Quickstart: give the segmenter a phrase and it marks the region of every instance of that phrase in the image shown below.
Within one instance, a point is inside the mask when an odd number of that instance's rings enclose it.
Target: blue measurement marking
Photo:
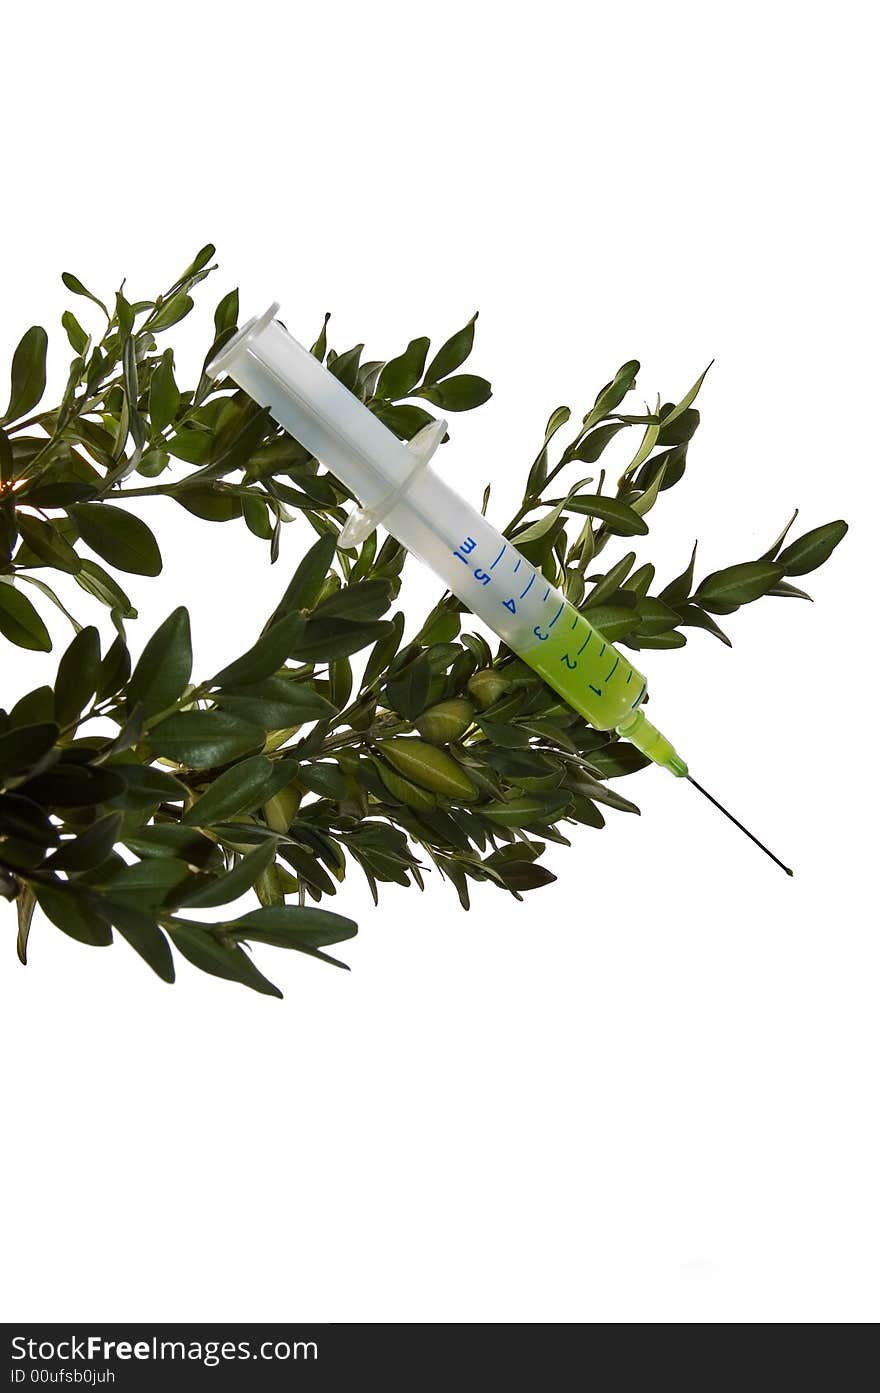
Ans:
[[[542,599],[542,602],[546,602],[547,599],[550,593],[550,586],[548,586]]]
[[[578,651],[578,656],[583,652],[586,647],[589,643],[593,635],[593,631],[591,629],[588,633],[587,637],[581,647]]]
[[[642,687],[638,695],[632,704],[632,708],[633,707],[637,706],[643,697],[646,690],[646,681],[642,683]]]
[[[580,616],[576,614],[571,626],[572,631],[577,627],[579,620]]]
[[[606,682],[609,681],[616,669],[620,661],[620,655],[617,655],[613,666],[606,678]]]
[[[601,657],[604,653],[606,650],[607,644],[603,642],[602,647],[600,651],[598,656]]]
[[[523,592],[521,592],[520,599],[523,599],[529,591],[534,583],[536,578],[534,573],[531,579]]]
[[[514,568],[514,574],[517,573],[522,563],[522,558],[519,558]]]
[[[491,570],[496,566],[503,556],[506,550],[506,543],[502,547],[501,551],[489,568]]]
[[[626,679],[625,685],[628,685],[631,680],[633,676],[633,671],[631,668]]]
[[[562,612],[564,607],[564,602],[560,604],[560,605],[558,610],[548,625],[548,629],[552,628],[555,623],[556,623]]]

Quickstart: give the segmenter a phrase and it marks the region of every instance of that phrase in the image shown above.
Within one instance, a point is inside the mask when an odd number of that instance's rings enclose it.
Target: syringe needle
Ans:
[[[735,817],[688,773],[687,778],[701,793],[763,851],[773,861],[791,877],[795,873],[788,867]]]

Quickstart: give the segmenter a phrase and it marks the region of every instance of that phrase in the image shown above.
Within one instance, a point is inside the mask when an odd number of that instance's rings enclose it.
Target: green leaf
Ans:
[[[777,561],[786,576],[798,576],[809,573],[824,563],[848,531],[848,524],[841,519],[818,527],[804,534],[793,542],[779,554]]]
[[[305,620],[302,614],[294,611],[276,620],[246,653],[223,669],[211,681],[214,686],[225,687],[257,682],[276,673],[291,655],[305,627]]]
[[[322,327],[317,339],[309,351],[321,362],[323,362],[327,349],[327,327],[331,313],[326,312],[324,316]]]
[[[595,429],[586,434],[575,448],[567,453],[567,457],[574,461],[590,463],[596,462],[604,451],[608,444],[618,432],[626,428],[626,422],[611,422]]]
[[[673,607],[684,602],[689,598],[693,583],[695,559],[698,544],[695,541],[689,563],[684,572],[670,582],[660,593],[659,598],[665,603]]]
[[[584,425],[588,428],[602,419],[616,409],[630,390],[634,388],[640,365],[637,360],[629,360],[619,368],[613,380],[604,387],[598,394],[593,408],[584,419]]]
[[[11,709],[8,719],[9,730],[23,725],[53,723],[54,713],[54,692],[50,686],[45,685],[31,691],[21,698]]]
[[[406,620],[400,611],[392,616],[385,633],[375,644],[366,662],[362,682],[362,688],[370,686],[387,668],[397,652],[403,635]]]
[[[88,700],[95,692],[99,680],[101,659],[99,632],[92,626],[82,629],[74,638],[60,660],[55,685],[55,718],[59,726],[66,727],[77,721]]]
[[[192,669],[192,653],[189,615],[185,607],[178,607],[159,627],[148,641],[130,679],[127,694],[128,710],[140,705],[146,716],[154,715],[171,706],[181,695],[189,682]]]
[[[666,436],[662,433],[667,430],[671,423],[675,421],[686,412],[696,398],[707,374],[712,365],[713,359],[691,388],[677,405],[663,419],[661,431],[661,437],[665,442]]]
[[[348,791],[345,778],[336,762],[315,762],[317,763],[301,765],[297,773],[297,782],[310,792],[339,801],[345,798]]]
[[[711,616],[697,606],[688,604],[679,606],[678,611],[678,623],[683,627],[694,627],[702,629],[712,634],[729,647],[733,646],[729,638]]]
[[[27,415],[40,401],[45,390],[46,372],[47,334],[41,326],[32,326],[22,337],[13,356],[11,371],[11,386],[9,403],[3,418],[5,422],[15,421]]]
[[[34,895],[29,886],[22,886],[16,899],[18,927],[16,947],[18,957],[22,965],[27,965],[27,946],[31,924],[36,903]]]
[[[221,334],[237,327],[239,311],[239,290],[235,288],[222,297],[215,310],[214,319],[215,338]]]
[[[186,892],[181,898],[181,905],[188,908],[212,908],[232,902],[250,890],[259,878],[274,863],[277,845],[274,839],[269,839],[242,858],[231,870],[209,880]]]
[[[754,561],[737,564],[710,574],[700,584],[694,598],[697,604],[708,611],[719,613],[729,612],[727,606],[737,606],[751,602],[763,595],[784,576],[784,567],[780,562]]]
[[[124,637],[120,634],[116,638],[101,662],[96,693],[97,700],[101,701],[119,692],[128,680],[131,670],[131,660]]]
[[[639,632],[645,634],[663,633],[675,628],[679,621],[679,613],[657,598],[653,597],[644,597],[637,606],[640,619]]]
[[[423,388],[419,394],[427,399],[442,410],[458,412],[471,410],[485,403],[492,395],[491,384],[481,377],[470,374],[462,374],[457,376],[449,377],[431,386]]]
[[[410,440],[422,429],[436,418],[422,408],[413,404],[408,403],[400,405],[379,404],[375,408],[374,414],[400,439]]]
[[[456,371],[461,366],[471,353],[474,339],[475,325],[479,312],[475,312],[467,324],[448,339],[437,352],[428,367],[424,379],[427,386],[433,385]]]
[[[30,768],[52,748],[58,738],[59,728],[53,721],[48,721],[31,724],[17,725],[0,736],[0,781]]]
[[[329,690],[332,706],[337,710],[341,710],[346,707],[351,695],[353,687],[353,673],[351,664],[348,658],[340,658],[331,662],[329,670]]]
[[[60,808],[94,807],[98,804],[113,800],[124,791],[124,782],[116,770],[109,767],[98,767],[70,762],[57,762],[42,773],[35,773],[21,789],[22,793],[44,805],[54,805]]]
[[[194,301],[189,295],[181,291],[174,295],[160,306],[156,313],[149,318],[148,325],[151,332],[156,333],[163,331],[178,322],[188,314],[193,307]]]
[[[216,250],[215,244],[207,243],[200,249],[193,260],[177,280],[175,286],[183,285],[195,278],[203,269],[215,254]]]
[[[327,365],[330,372],[351,391],[354,392],[356,388],[361,355],[364,345],[358,344],[352,348],[328,361]]]
[[[414,720],[423,710],[428,700],[432,676],[432,670],[425,652],[420,652],[416,657],[405,664],[388,679],[385,689],[387,699],[396,711],[407,720]]]
[[[129,865],[123,863],[111,867],[109,873],[100,873],[103,877],[101,891],[114,902],[125,904],[133,903],[136,908],[143,905],[158,906],[167,900],[176,886],[187,880],[191,872],[188,863],[176,857],[168,855],[146,859]]]
[[[25,595],[11,585],[0,581],[0,632],[11,642],[19,647],[36,651],[49,652],[52,647],[52,642],[45,625],[34,607]]]
[[[53,524],[23,512],[18,512],[16,519],[19,532],[24,542],[38,559],[49,566],[67,573],[74,574],[81,568],[82,560],[68,541]]]
[[[597,494],[581,494],[569,499],[566,505],[568,512],[600,518],[610,532],[620,536],[643,535],[648,532],[648,526],[634,509],[614,497]]]
[[[261,754],[243,760],[227,770],[212,782],[192,806],[186,811],[181,819],[182,825],[207,827],[250,811],[267,800],[290,781],[293,771],[282,768],[279,781],[277,770],[270,759]]]
[[[115,293],[115,319],[118,326],[120,339],[125,340],[129,338],[134,324],[135,315],[132,307],[120,290]]]
[[[264,743],[265,733],[263,729],[228,713],[219,711],[188,711],[169,716],[150,731],[146,740],[152,754],[165,756],[194,769],[207,769],[221,766],[254,751]]]
[[[307,622],[301,638],[297,640],[291,656],[302,662],[321,662],[350,656],[389,632],[389,623],[385,621],[357,623],[341,619],[317,619]]]
[[[175,495],[176,501],[191,514],[208,521],[225,522],[239,518],[242,513],[242,500],[234,495],[223,492],[223,485],[209,483],[202,486],[191,486],[187,484],[185,491]]]
[[[101,308],[109,322],[110,316],[106,305],[101,300],[85,287],[78,277],[69,272],[63,272],[61,276],[62,281],[66,288],[76,295],[87,298]]]
[[[308,610],[316,603],[336,551],[336,540],[332,534],[324,534],[313,545],[302,559],[275,613],[280,616],[291,610]]]
[[[650,764],[649,758],[627,741],[612,741],[601,749],[588,752],[588,762],[605,778],[620,777],[636,772]]]
[[[62,312],[61,321],[62,327],[64,328],[71,346],[77,355],[82,355],[87,351],[90,341],[88,335],[70,310]]]
[[[659,650],[676,649],[685,646],[687,640],[684,634],[676,630],[657,634],[651,634],[639,633],[637,637],[633,637],[630,641],[632,645],[640,649],[650,649]]]
[[[40,909],[59,928],[77,941],[92,946],[109,946],[112,941],[112,932],[106,920],[104,909],[98,896],[67,887],[61,888],[61,881],[54,885],[34,882],[32,888]]]
[[[371,620],[380,618],[387,610],[392,598],[392,586],[388,580],[378,579],[363,581],[343,587],[317,604],[313,612],[314,619],[331,617],[352,620]]]
[[[119,507],[103,503],[74,504],[69,510],[69,515],[73,517],[83,541],[108,563],[123,571],[140,575],[155,576],[162,571],[162,558],[153,533],[143,520]]]
[[[74,577],[82,589],[112,610],[117,610],[123,618],[132,619],[137,617],[137,612],[133,607],[128,597],[112,576],[107,573],[98,563],[85,559]]]
[[[331,703],[309,686],[282,678],[270,677],[260,682],[231,686],[224,685],[217,698],[223,708],[270,731],[281,730],[315,720],[325,719],[335,715],[336,703]]]
[[[581,607],[594,606],[604,602],[624,583],[636,559],[636,552],[629,552],[622,557],[602,578],[597,581],[592,590],[586,597]]]
[[[695,409],[687,409],[674,419],[670,413],[662,417],[662,424],[657,436],[656,443],[663,447],[686,445],[694,435],[700,423],[700,412]]]
[[[542,798],[534,794],[513,797],[506,801],[492,801],[479,806],[479,814],[497,826],[511,828],[525,827],[537,823],[554,821],[559,815],[568,802],[568,796],[552,794]]]
[[[59,841],[59,833],[45,810],[29,798],[15,793],[0,795],[0,827],[2,834],[1,846],[11,838],[35,848],[45,849],[54,845]]]
[[[5,484],[15,478],[16,465],[9,437],[4,429],[0,425],[0,484]],[[14,536],[4,545],[4,551],[14,543]]]
[[[174,376],[172,364],[172,356],[170,351],[165,353],[153,372],[150,382],[149,397],[149,415],[154,433],[159,433],[165,430],[176,417],[180,403],[180,394]]]
[[[207,973],[228,980],[235,981],[263,994],[281,997],[282,993],[261,974],[244,951],[236,944],[221,943],[210,930],[196,923],[174,919],[169,921],[167,927],[174,945],[194,966]]]
[[[163,441],[163,447],[170,455],[187,463],[202,465],[206,464],[210,458],[213,445],[213,436],[205,431],[182,426],[173,436]],[[187,488],[176,495],[179,502],[184,502],[190,495],[189,481],[184,481]]]
[[[309,952],[350,939],[357,934],[357,924],[348,918],[325,910],[293,906],[275,905],[253,911],[226,925],[232,935],[245,941],[262,942],[280,947]]]
[[[101,865],[107,859],[120,838],[123,816],[121,812],[113,812],[101,818],[85,831],[62,843],[46,865],[49,870],[80,871],[89,870]]]
[[[665,465],[659,470],[646,490],[631,503],[632,510],[640,516],[644,516],[655,504],[665,477]]]
[[[769,596],[796,598],[800,598],[812,602],[812,598],[807,592],[792,585],[785,581],[781,581],[767,592]]]
[[[637,611],[615,605],[599,605],[592,608],[588,607],[582,612],[589,622],[607,641],[612,642],[638,629],[640,624],[640,617]]]
[[[173,983],[175,979],[174,965],[168,941],[156,922],[154,917],[130,905],[111,902],[107,903],[107,912],[113,925],[128,943],[164,982]]]
[[[123,784],[123,790],[114,796],[113,803],[124,811],[141,811],[164,802],[176,803],[185,799],[188,792],[187,787],[164,770],[138,764],[114,764],[110,767]]]
[[[412,340],[403,354],[388,361],[380,373],[376,389],[376,395],[393,401],[410,395],[421,379],[430,342],[429,338],[421,337]]]

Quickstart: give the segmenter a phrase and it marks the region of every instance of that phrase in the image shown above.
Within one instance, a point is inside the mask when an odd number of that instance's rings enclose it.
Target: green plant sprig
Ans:
[[[104,947],[120,935],[167,982],[175,978],[172,948],[205,972],[278,996],[254,964],[248,946],[267,942],[343,966],[327,949],[356,933],[354,921],[325,907],[357,864],[377,901],[381,883],[423,887],[430,866],[451,882],[466,909],[474,882],[488,882],[518,897],[555,879],[541,860],[548,841],[566,845],[569,825],[604,826],[606,811],[638,812],[608,781],[633,773],[647,762],[634,747],[589,727],[509,651],[464,628],[461,602],[444,594],[408,641],[399,599],[406,553],[391,537],[342,551],[337,544],[350,494],[234,384],[201,371],[193,389],[178,386],[174,351],[159,340],[194,308],[193,292],[215,267],[207,245],[163,294],[149,300],[103,302],[68,272],[63,283],[104,317],[94,342],[70,309],[61,318],[74,357],[60,405],[43,409],[48,340],[39,325],[26,332],[12,358],[10,402],[0,424],[0,633],[18,648],[49,652],[50,634],[27,588],[59,607],[75,631],[51,683],[38,686],[0,715],[0,893],[17,904],[19,956],[24,963],[34,909],[79,942]],[[825,523],[787,544],[791,521],[764,555],[694,578],[696,547],[682,573],[657,589],[654,566],[629,550],[604,571],[595,562],[608,542],[645,537],[649,512],[681,479],[700,415],[694,404],[705,373],[681,399],[635,416],[620,411],[639,371],[634,360],[621,366],[560,450],[569,407],[553,411],[506,534],[609,640],[634,648],[681,648],[692,627],[731,642],[716,620],[763,596],[805,596],[791,581],[823,564],[846,531],[844,522]],[[245,524],[279,559],[283,525],[301,515],[316,537],[258,635],[216,675],[193,683],[189,612],[178,607],[131,660],[126,624],[137,616],[118,575],[156,576],[163,566],[159,542],[132,504],[142,497],[167,497],[203,521]],[[337,353],[328,346],[328,315],[311,351],[402,439],[409,439],[439,411],[468,411],[490,398],[489,382],[462,369],[473,349],[476,315],[432,355],[427,337],[414,338],[395,359],[363,361],[363,344]],[[45,576],[54,569],[108,609],[114,627],[110,645],[69,611]],[[604,492],[603,454],[613,439],[635,427],[641,435],[611,494]],[[238,293],[230,290],[217,304],[206,364],[237,329]],[[564,468],[599,465],[561,495],[548,496]],[[248,913],[227,909],[250,892],[257,903]]]

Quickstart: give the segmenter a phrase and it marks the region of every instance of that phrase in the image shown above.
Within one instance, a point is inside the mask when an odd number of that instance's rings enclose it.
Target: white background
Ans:
[[[467,917],[436,877],[425,895],[389,888],[377,913],[354,874],[338,904],[361,920],[347,975],[266,948],[257,955],[286,992],[276,1003],[181,967],[175,988],[164,987],[123,944],[97,953],[38,923],[27,971],[15,962],[13,913],[3,912],[3,1315],[8,1319],[257,1319],[638,1322],[873,1320],[880,1314],[877,1085],[879,952],[874,914],[875,682],[876,339],[875,103],[867,4],[503,4],[168,5],[17,6],[6,18],[3,91],[2,355],[34,321],[52,328],[54,389],[70,356],[58,326],[64,268],[107,293],[127,274],[130,298],[159,291],[209,238],[222,264],[174,340],[190,371],[209,340],[210,314],[221,292],[239,283],[246,315],[279,298],[291,329],[308,342],[329,307],[338,349],[366,337],[369,356],[393,355],[415,333],[441,340],[481,309],[473,363],[496,387],[486,409],[457,419],[441,465],[473,500],[491,478],[495,521],[507,519],[550,410],[563,400],[582,411],[623,359],[641,358],[640,391],[677,399],[714,355],[685,481],[656,506],[646,555],[672,577],[699,535],[702,573],[761,553],[798,504],[802,529],[845,515],[852,531],[828,568],[806,579],[816,604],[768,599],[730,619],[734,651],[695,631],[684,652],[645,654],[656,716],[706,782],[797,868],[789,881],[690,790],[653,768],[622,786],[644,809],[553,852],[559,882],[518,904],[486,888]],[[209,526],[160,501],[146,513],[161,531],[167,566],[161,583],[131,579],[145,634],[182,598],[191,603],[199,672],[237,653],[282,589],[306,537],[292,526],[276,569],[242,525]],[[55,663],[3,647],[3,697],[45,681]],[[435,592],[412,568],[413,612]]]

